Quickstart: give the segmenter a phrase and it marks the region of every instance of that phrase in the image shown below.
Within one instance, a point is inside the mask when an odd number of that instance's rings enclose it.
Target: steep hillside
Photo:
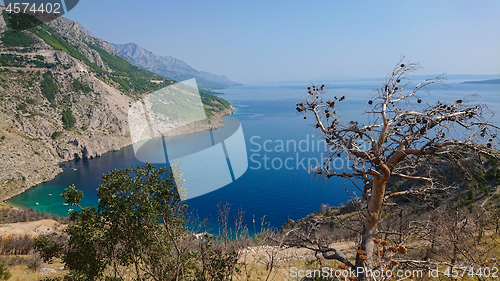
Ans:
[[[145,95],[176,82],[131,65],[121,58],[113,54],[111,45],[93,37],[77,23],[63,18],[59,18],[45,25],[18,32],[10,30],[10,22],[21,22],[27,19],[20,15],[12,18],[0,7],[0,93],[0,199],[4,200],[42,182],[50,180],[63,170],[58,167],[58,163],[78,158],[90,158],[99,156],[109,151],[117,150],[131,143],[126,117],[130,104]],[[232,113],[233,108],[224,100],[208,94],[201,93],[206,112],[212,118],[211,127],[220,126],[221,116]],[[209,129],[207,125],[192,128],[192,131]]]
[[[207,90],[217,89],[221,89],[242,84],[229,80],[226,76],[213,74],[206,72],[196,70],[184,62],[169,56],[158,56],[136,44],[132,43],[126,44],[112,44],[117,50],[116,54],[127,60],[129,62],[135,65],[146,69],[161,76],[170,78],[179,81],[196,78],[200,87]]]

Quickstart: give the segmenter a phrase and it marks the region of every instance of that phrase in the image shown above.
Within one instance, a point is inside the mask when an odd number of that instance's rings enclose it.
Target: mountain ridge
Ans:
[[[183,61],[169,56],[160,56],[153,53],[134,43],[119,44],[109,43],[115,48],[115,53],[126,60],[130,63],[148,70],[161,76],[179,81],[195,78],[200,88],[207,90],[222,89],[234,86],[238,86],[242,84],[229,80],[225,75],[218,75],[203,71],[199,71],[193,68]]]

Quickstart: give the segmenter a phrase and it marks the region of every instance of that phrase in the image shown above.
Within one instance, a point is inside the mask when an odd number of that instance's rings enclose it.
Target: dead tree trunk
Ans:
[[[384,198],[386,186],[388,180],[390,176],[390,171],[387,166],[382,164],[380,170],[380,176],[374,177],[371,195],[369,199],[368,207],[365,214],[366,218],[364,224],[361,244],[359,250],[363,250],[356,255],[356,272],[363,272],[367,269],[373,269],[373,262],[374,240],[378,225],[380,221],[380,215]],[[364,273],[357,277],[361,280],[365,279]]]

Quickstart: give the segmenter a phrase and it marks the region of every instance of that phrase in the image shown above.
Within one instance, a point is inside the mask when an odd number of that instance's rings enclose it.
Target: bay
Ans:
[[[251,232],[259,230],[262,224],[278,228],[288,219],[299,219],[312,212],[319,210],[322,204],[334,206],[347,202],[351,196],[361,195],[359,189],[350,181],[332,178],[327,180],[315,177],[307,171],[308,163],[313,165],[322,158],[318,148],[322,146],[319,138],[311,124],[313,120],[310,116],[306,119],[295,111],[296,103],[304,100],[308,83],[296,82],[296,83],[253,85],[232,88],[224,90],[223,98],[228,100],[236,109],[232,116],[240,120],[247,146],[248,168],[244,175],[232,183],[210,193],[185,201],[189,206],[189,211],[195,213],[201,218],[208,218],[212,232],[216,230],[218,211],[218,205],[227,203],[232,206],[229,220],[230,226],[238,209],[245,211],[245,223]],[[136,159],[131,145],[119,151],[107,153],[96,159],[82,159],[66,162],[60,164],[64,171],[53,180],[39,185],[10,200],[9,203],[18,207],[28,207],[66,216],[71,206],[64,206],[59,194],[72,183],[86,194],[82,205],[96,205],[96,191],[102,174],[112,169],[121,169],[144,164]],[[376,88],[380,88],[384,80],[371,79],[359,81],[336,81],[325,84],[329,96],[347,97],[338,112],[344,120],[366,120],[366,116],[362,115],[364,107]],[[500,85],[460,84],[453,84],[450,89],[434,88],[428,93],[423,93],[419,96],[425,103],[451,102],[464,96],[476,94],[467,103],[485,102],[492,111],[500,110]],[[202,133],[171,137],[175,142],[188,143],[195,141]],[[500,116],[496,115],[493,120],[498,123]],[[498,140],[494,140],[494,145],[498,145]],[[359,181],[354,183],[361,187]]]

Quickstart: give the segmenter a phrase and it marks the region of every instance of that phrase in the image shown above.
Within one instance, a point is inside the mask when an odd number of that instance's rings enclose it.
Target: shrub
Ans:
[[[47,72],[43,74],[43,80],[41,83],[42,94],[48,101],[52,103],[55,99],[55,97],[58,91],[57,85],[54,81],[52,73],[48,72]]]
[[[23,111],[26,110],[27,106],[25,103],[22,103],[17,106],[17,110]]]
[[[0,263],[0,280],[7,280],[12,276],[8,268],[2,263]]]
[[[61,134],[61,132],[57,131],[56,131],[51,135],[51,139],[55,139],[54,140],[58,138]]]
[[[88,86],[81,82],[77,80],[74,80],[73,83],[73,87],[74,91],[82,91],[86,94],[92,91],[92,89]]]
[[[63,127],[66,129],[68,129],[74,126],[76,122],[76,121],[75,117],[74,117],[71,109],[67,109],[62,112],[62,119]]]

